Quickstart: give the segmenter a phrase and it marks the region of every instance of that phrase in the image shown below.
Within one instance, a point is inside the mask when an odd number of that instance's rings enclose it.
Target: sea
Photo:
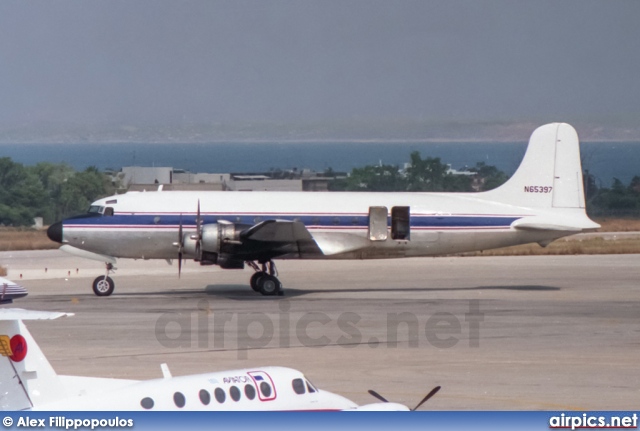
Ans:
[[[518,168],[526,149],[527,142],[391,142],[244,142],[164,144],[150,143],[31,144],[0,144],[0,157],[10,157],[13,161],[28,165],[34,165],[40,162],[65,163],[80,171],[92,165],[101,170],[119,170],[125,166],[171,167],[192,172],[225,173],[248,173],[267,172],[272,170],[305,169],[323,171],[329,168],[339,172],[350,172],[353,168],[378,164],[388,164],[401,166],[409,161],[411,152],[419,151],[422,157],[439,157],[442,162],[460,170],[480,162],[495,166],[510,175]],[[581,149],[583,167],[594,175],[599,186],[608,188],[615,177],[627,185],[635,175],[640,175],[640,142],[582,142]]]

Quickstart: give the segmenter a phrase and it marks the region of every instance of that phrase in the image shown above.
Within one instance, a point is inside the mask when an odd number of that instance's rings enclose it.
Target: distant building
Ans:
[[[170,167],[124,167],[120,173],[112,173],[112,182],[125,190],[135,191],[178,190],[209,190],[232,191],[327,191],[329,183],[335,178],[331,176],[326,177],[311,170],[307,169],[299,171],[295,168],[287,171],[278,170],[264,173],[194,173]]]
[[[132,184],[169,184],[173,183],[172,172],[173,174],[173,168],[169,167],[142,167],[135,166],[131,167],[122,167],[122,175],[120,179],[121,183],[124,188],[128,188]]]

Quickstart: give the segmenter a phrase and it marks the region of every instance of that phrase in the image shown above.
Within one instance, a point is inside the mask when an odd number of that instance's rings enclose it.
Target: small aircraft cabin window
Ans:
[[[263,381],[263,382],[260,383],[260,390],[264,398],[269,398],[271,395],[272,391],[271,387],[268,383]]]
[[[249,400],[253,400],[254,399],[256,395],[256,391],[254,386],[250,384],[246,384],[248,385],[245,385],[244,390],[246,396]]]
[[[175,392],[173,397],[175,405],[179,408],[183,408],[185,406],[186,400],[184,395],[180,392]]]
[[[99,214],[103,213],[104,211],[104,207],[102,206],[93,205],[89,207],[88,213]]]
[[[143,408],[148,410],[154,407],[154,403],[153,399],[149,397],[146,397],[142,399],[140,403]]]
[[[304,381],[300,378],[296,379],[292,380],[292,385],[293,389],[296,394],[306,394]]]
[[[225,402],[226,398],[225,391],[220,388],[216,388],[214,392],[215,397],[218,402],[222,404],[223,403]]]
[[[230,397],[236,402],[240,400],[241,394],[240,390],[235,386],[231,386],[229,390]]]
[[[209,405],[210,401],[211,401],[211,397],[210,393],[206,390],[202,389],[199,393],[199,398],[203,405]]]
[[[392,239],[399,240],[409,240],[410,234],[410,207],[398,206],[392,208],[391,213],[391,231]]]
[[[105,216],[112,216],[114,215],[114,211],[113,207],[106,207],[103,214]]]

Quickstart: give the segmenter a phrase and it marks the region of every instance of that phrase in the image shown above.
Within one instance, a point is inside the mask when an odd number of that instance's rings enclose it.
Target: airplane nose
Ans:
[[[47,229],[47,235],[49,239],[55,242],[62,243],[63,237],[63,229],[62,222],[58,222],[53,224]]]

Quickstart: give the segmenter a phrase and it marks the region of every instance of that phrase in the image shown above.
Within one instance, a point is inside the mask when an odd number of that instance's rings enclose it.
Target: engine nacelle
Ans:
[[[204,225],[202,229],[202,251],[213,253],[220,253],[224,251],[223,246],[225,242],[239,242],[239,236],[240,232],[232,222],[220,221],[216,223]]]
[[[219,264],[222,268],[239,269],[244,268],[244,262],[236,260],[224,255],[224,245],[230,242],[240,243],[239,238],[241,230],[236,227],[233,223],[225,221],[220,221],[217,223],[207,224],[202,227],[202,235],[201,242],[198,243],[198,234],[185,234],[183,238],[183,253],[188,256],[193,258],[204,265]]]

